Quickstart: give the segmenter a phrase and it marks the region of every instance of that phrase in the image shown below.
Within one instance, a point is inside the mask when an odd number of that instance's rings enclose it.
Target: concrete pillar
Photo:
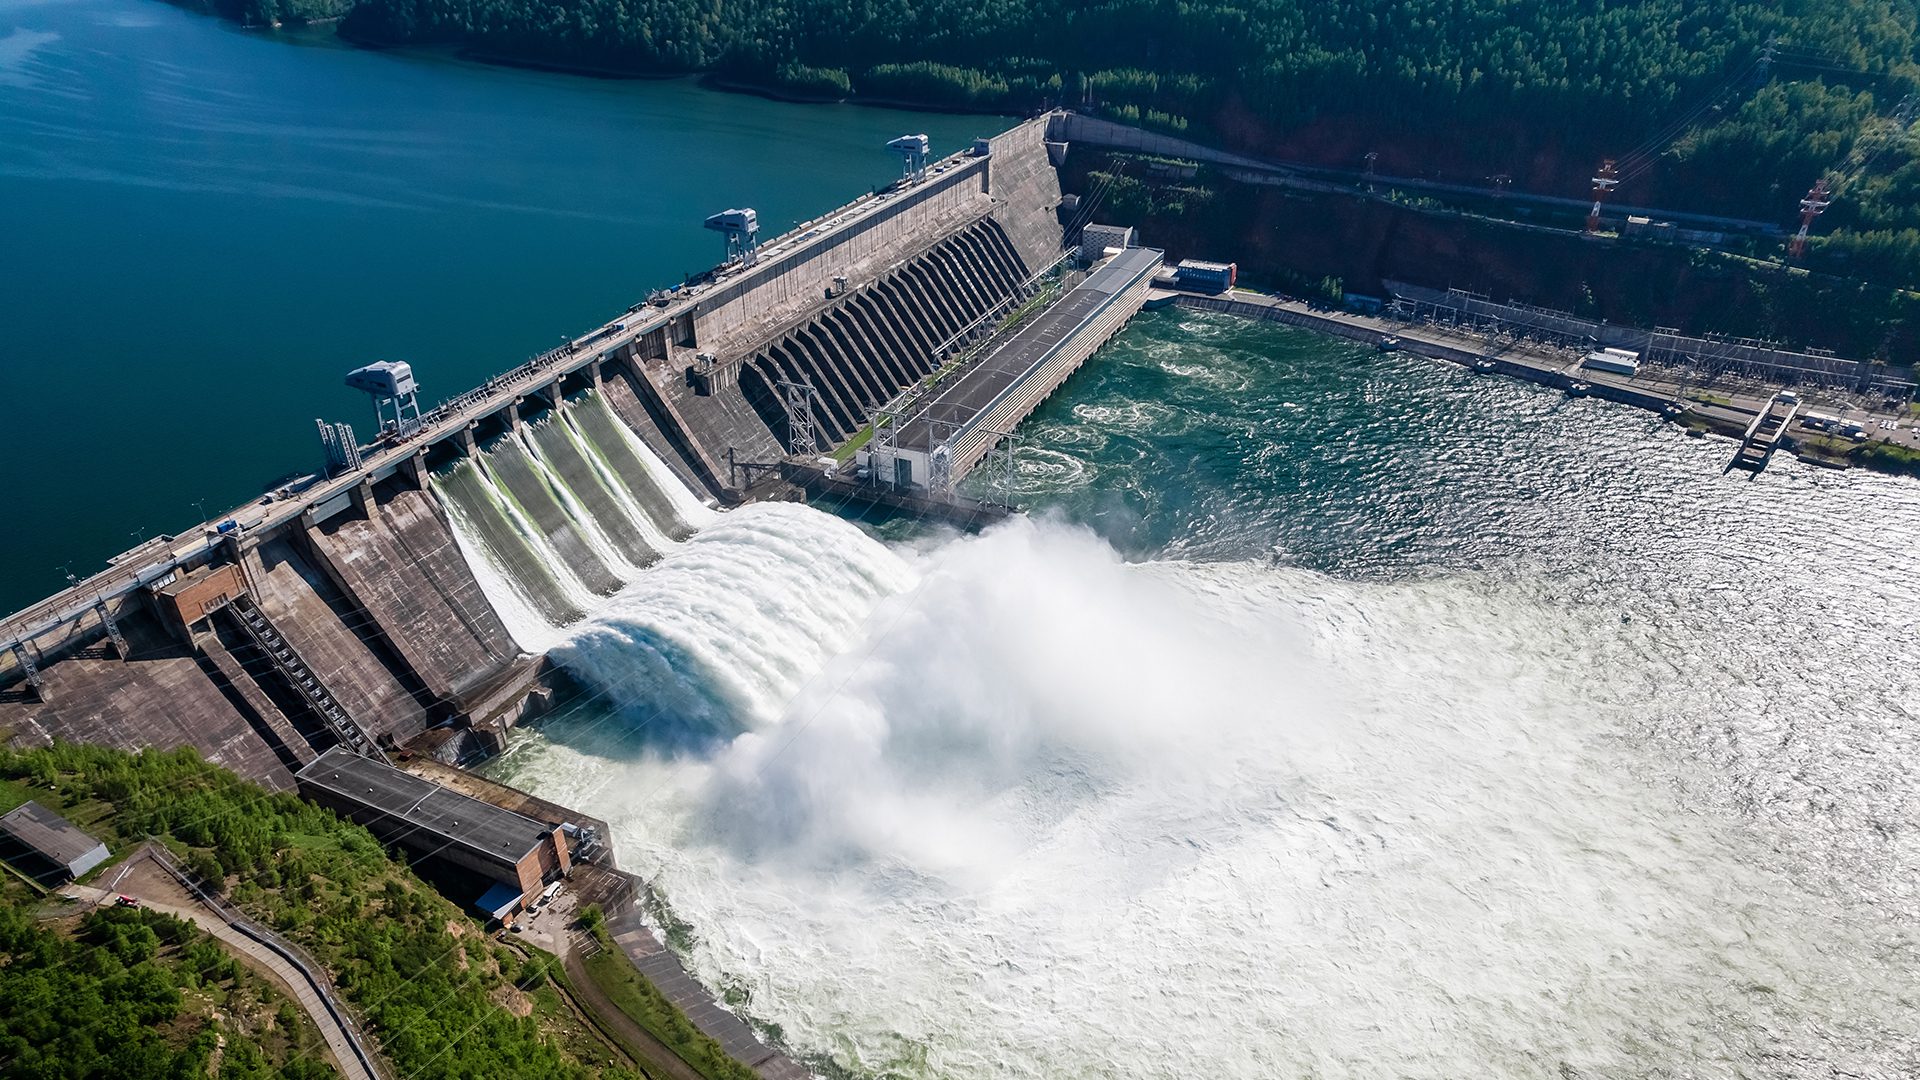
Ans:
[[[363,478],[360,482],[352,487],[349,492],[351,502],[355,510],[370,519],[377,508],[371,478]]]
[[[991,271],[979,258],[973,248],[968,245],[964,235],[955,237],[947,247],[954,264],[963,272],[965,284],[975,293],[982,312],[992,307],[1005,290],[993,279]]]
[[[877,346],[860,324],[858,314],[851,304],[840,306],[828,315],[826,322],[841,339],[848,352],[864,357],[873,368],[875,374],[894,386],[898,391],[900,372],[891,351]]]
[[[834,442],[847,437],[860,426],[864,411],[841,377],[810,339],[796,334],[791,334],[781,342],[787,349],[798,367],[805,373],[832,414],[839,430]]]
[[[601,390],[604,385],[604,360],[596,359],[587,364],[587,371],[592,384],[595,390]]]
[[[989,250],[994,252],[1002,263],[1007,267],[1017,283],[1022,281],[1036,269],[1027,267],[1008,237],[998,223],[990,220],[983,229],[982,238]]]
[[[423,449],[399,462],[399,471],[410,480],[416,489],[424,492],[430,490],[431,482],[431,474],[426,465],[426,450]]]
[[[909,320],[905,304],[901,300],[896,280],[890,278],[869,294],[874,320],[881,332],[897,343],[903,356],[907,356],[912,364],[924,372],[934,363],[932,348],[935,342],[927,338],[923,328],[916,322]]]
[[[894,324],[903,335],[911,338],[920,344],[922,353],[937,363],[934,348],[945,340],[946,335],[941,333],[925,303],[917,299],[907,285],[907,275],[902,273],[889,280],[881,298],[888,309]]]
[[[918,308],[921,320],[934,334],[934,345],[945,340],[958,331],[962,323],[955,312],[949,310],[945,302],[938,298],[928,283],[924,266],[916,262],[906,266],[897,277],[905,294],[911,296],[913,304]]]
[[[977,227],[962,234],[961,240],[974,255],[996,294],[1003,297],[1019,286],[1024,275],[1017,274],[993,246],[986,230]]]
[[[958,303],[963,304],[968,323],[978,319],[992,304],[983,291],[980,270],[971,263],[966,251],[955,238],[932,251],[933,263],[929,268],[936,280],[943,280]]]
[[[873,385],[859,364],[843,354],[829,335],[825,333],[820,323],[814,322],[804,327],[800,331],[824,366],[838,376],[849,395],[849,404],[855,407],[863,418],[867,410],[884,399],[877,386]]]
[[[461,428],[455,437],[463,456],[471,457],[478,453],[477,445],[473,432],[477,426],[476,422],[470,421]]]
[[[893,397],[904,385],[895,371],[886,363],[882,355],[867,347],[853,330],[844,310],[833,312],[830,317],[822,321],[822,329],[838,349],[860,368],[879,393],[875,405],[882,404]]]
[[[914,381],[890,350],[877,347],[860,324],[857,313],[851,306],[841,306],[829,318],[830,328],[841,337],[849,351],[865,358],[872,367],[877,377],[884,379],[890,387],[889,398]]]
[[[521,416],[519,407],[525,400],[524,396],[516,395],[507,409],[510,430],[516,433],[520,432],[524,427],[524,421]]]
[[[792,347],[790,340],[783,339],[767,349],[767,355],[772,359],[786,381],[795,382],[811,382],[816,389],[818,406],[815,411],[814,421],[817,432],[829,442],[839,442],[850,434],[853,427],[830,391],[812,371],[799,362],[799,352]],[[774,389],[784,398],[784,394],[777,385]]]
[[[951,313],[954,325],[950,333],[960,332],[973,322],[978,313],[975,305],[969,299],[959,281],[963,276],[948,264],[949,254],[942,248],[936,248],[918,263],[927,290]]]

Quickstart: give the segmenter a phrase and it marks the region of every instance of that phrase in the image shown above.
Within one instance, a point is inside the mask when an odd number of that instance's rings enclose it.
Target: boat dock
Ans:
[[[1730,471],[1736,468],[1755,473],[1762,471],[1768,463],[1800,406],[1797,395],[1783,391],[1774,395],[1765,408],[1756,414],[1743,435],[1739,445],[1723,472]]]

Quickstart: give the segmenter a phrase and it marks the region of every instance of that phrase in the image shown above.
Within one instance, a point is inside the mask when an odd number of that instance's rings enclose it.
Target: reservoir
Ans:
[[[0,389],[21,407],[0,430],[14,524],[0,531],[0,608],[15,609],[60,587],[66,564],[81,577],[143,536],[181,530],[321,460],[313,419],[346,420],[371,437],[371,406],[340,383],[345,371],[383,357],[412,363],[425,405],[456,394],[720,260],[723,238],[700,227],[707,214],[752,205],[771,234],[898,176],[886,139],[924,130],[942,155],[1006,125],[994,118],[788,104],[703,89],[693,81],[598,80],[343,47],[326,32],[259,34],[147,0],[0,0],[0,376]]]
[[[1018,428],[1012,486],[1026,513],[974,536],[824,505],[769,501],[716,511],[647,440],[635,389],[659,395],[683,370],[648,361],[507,416],[410,488],[394,475],[315,525],[265,531],[251,563],[259,609],[336,657],[362,720],[418,731],[434,723],[395,672],[444,683],[538,652],[562,669],[545,716],[512,730],[490,773],[607,822],[621,859],[665,900],[650,914],[702,984],[820,1075],[881,1078],[1911,1076],[1920,1057],[1915,925],[1920,912],[1920,676],[1913,665],[1920,485],[1782,460],[1756,479],[1721,474],[1726,449],[1641,412],[1283,328],[1173,308],[1141,313]],[[778,225],[839,204],[893,174],[879,142],[906,129],[956,147],[984,121],[766,103],[674,83],[611,83],[345,50],[321,36],[271,40],[155,6],[83,1],[4,8],[5,227],[30,242],[10,250],[6,374],[19,419],[6,433],[26,507],[6,536],[21,567],[116,548],[123,519],[189,520],[183,500],[250,497],[270,472],[311,459],[311,418],[360,419],[339,373],[375,355],[410,359],[434,392],[454,393],[718,256],[702,215],[746,203]],[[327,602],[353,591],[403,645],[416,598],[445,608],[440,653],[378,658]],[[948,170],[894,205],[971,208],[992,191],[953,182],[1048,155],[1034,139]],[[76,654],[54,676],[137,672]],[[200,638],[209,663],[231,656],[213,628]],[[413,574],[404,606],[376,586]]]

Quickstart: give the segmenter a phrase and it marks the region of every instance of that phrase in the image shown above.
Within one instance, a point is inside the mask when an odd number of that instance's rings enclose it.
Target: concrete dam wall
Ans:
[[[864,197],[766,244],[753,264],[729,263],[433,410],[418,429],[367,448],[358,469],[297,484],[291,495],[235,510],[226,524],[145,543],[75,587],[0,622],[0,737],[21,744],[84,740],[129,748],[192,745],[209,759],[274,787],[291,787],[291,773],[337,743],[411,746],[447,759],[501,744],[504,728],[541,710],[553,687],[540,653],[559,633],[713,519],[710,505],[739,498],[738,462],[777,462],[793,445],[779,384],[803,381],[813,387],[813,424],[822,451],[858,432],[883,406],[1020,301],[1063,250],[1059,192],[1041,120],[1025,123],[972,152],[934,162],[923,180]]]

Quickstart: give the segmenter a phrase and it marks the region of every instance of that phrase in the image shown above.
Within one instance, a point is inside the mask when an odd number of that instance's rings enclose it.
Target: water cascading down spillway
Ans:
[[[495,586],[487,590],[525,646],[538,647],[549,640],[540,630],[572,625],[690,535],[712,515],[614,414],[600,394],[591,391],[523,427],[500,436],[476,454],[442,471],[435,479],[477,574]]]

